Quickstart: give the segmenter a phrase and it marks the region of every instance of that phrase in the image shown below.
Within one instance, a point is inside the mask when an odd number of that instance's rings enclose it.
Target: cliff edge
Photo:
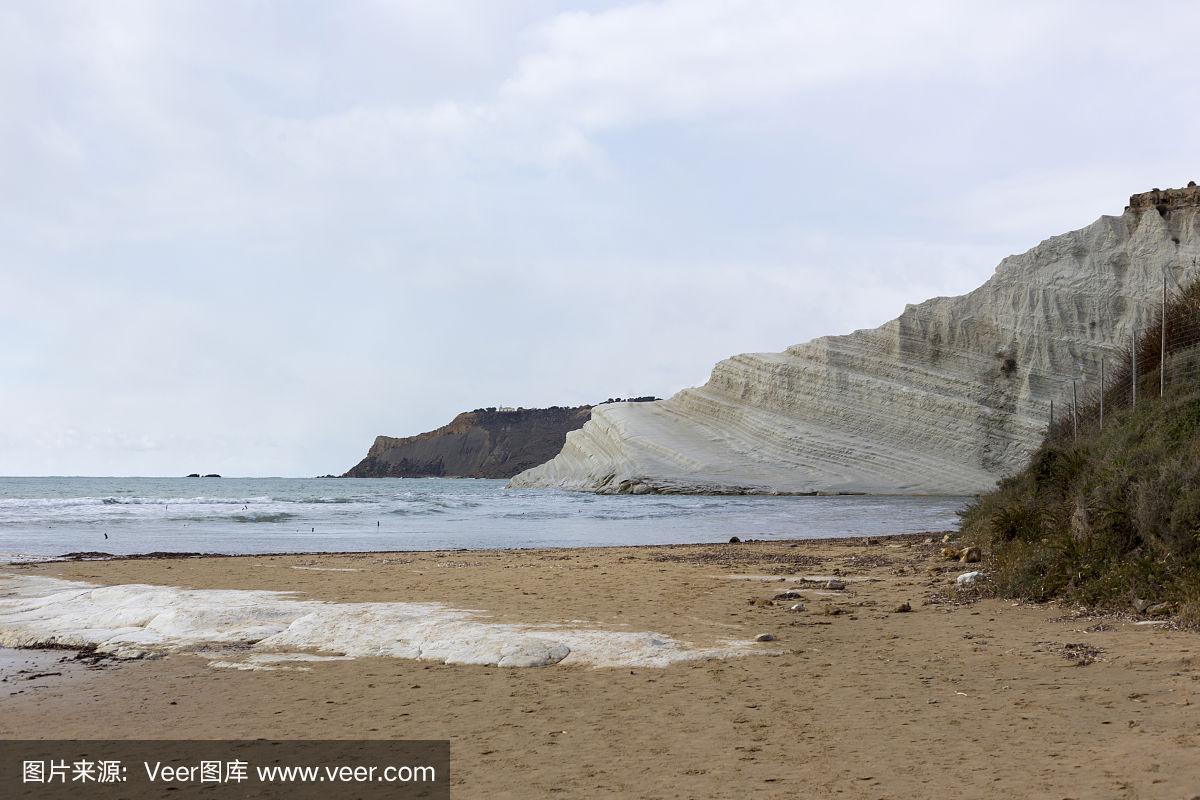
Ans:
[[[507,478],[552,458],[562,447],[567,433],[580,427],[589,419],[592,407],[586,405],[577,407],[553,407],[541,409],[479,409],[458,414],[449,424],[435,430],[404,438],[378,436],[362,461],[345,473],[344,477],[444,477]]]
[[[594,407],[589,404],[575,407],[523,408],[482,408],[458,414],[449,424],[435,430],[404,438],[378,436],[364,459],[340,477],[429,477],[510,478],[520,472],[549,460],[561,450],[568,432],[578,429],[588,421]],[[658,399],[653,397],[610,398],[598,405],[648,402]]]
[[[1200,261],[1200,189],[1192,185],[1134,195],[1121,216],[1104,216],[1083,229],[1053,237],[1026,252],[1003,259],[988,282],[964,296],[935,298],[906,308],[899,317],[875,329],[819,338],[778,353],[742,354],[718,363],[707,383],[659,402],[596,408],[587,424],[567,436],[562,451],[547,463],[513,477],[511,487],[553,487],[609,493],[786,493],[969,494],[987,490],[1001,477],[1022,468],[1043,437],[1051,399],[1062,400],[1076,378],[1087,389],[1098,376],[1102,357],[1114,363],[1136,327],[1149,323],[1160,300],[1165,274],[1182,283],[1198,277]]]

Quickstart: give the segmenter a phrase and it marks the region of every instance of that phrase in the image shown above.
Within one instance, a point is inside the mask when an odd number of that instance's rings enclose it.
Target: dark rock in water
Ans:
[[[197,478],[201,477],[199,473],[191,473],[186,476],[186,477],[191,478]]]
[[[213,473],[214,474],[206,474],[202,476],[205,478],[219,478],[222,476],[221,475]]]
[[[729,539],[729,543],[740,543],[741,541],[739,537],[735,536],[734,536]]]

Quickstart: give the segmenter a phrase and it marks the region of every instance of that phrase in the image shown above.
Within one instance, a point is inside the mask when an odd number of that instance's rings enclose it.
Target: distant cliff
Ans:
[[[432,431],[405,438],[378,436],[363,460],[342,477],[441,477],[508,478],[549,460],[561,450],[568,432],[579,428],[591,417],[592,405],[537,409],[489,408],[460,413],[447,425]],[[630,401],[644,401],[656,398],[646,397]]]

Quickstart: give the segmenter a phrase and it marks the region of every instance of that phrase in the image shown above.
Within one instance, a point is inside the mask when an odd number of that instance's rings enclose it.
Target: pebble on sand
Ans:
[[[761,643],[775,641],[776,637],[772,634],[768,633],[762,633],[755,637],[754,641]]]
[[[975,546],[971,546],[961,550],[959,559],[961,563],[972,563],[979,562],[982,556],[982,552],[980,548]]]

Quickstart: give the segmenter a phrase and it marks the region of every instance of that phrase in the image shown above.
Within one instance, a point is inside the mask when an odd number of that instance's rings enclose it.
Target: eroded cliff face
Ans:
[[[1097,379],[1101,357],[1116,358],[1136,325],[1148,323],[1158,305],[1165,271],[1182,283],[1195,278],[1200,257],[1200,189],[1192,187],[1134,195],[1122,216],[1104,216],[1086,228],[1048,239],[1025,253],[1004,259],[988,282],[968,294],[909,305],[898,318],[875,329],[816,339],[778,353],[737,355],[716,365],[707,383],[656,403],[610,405],[595,410],[589,423],[568,435],[562,451],[547,463],[513,477],[512,487],[554,487],[611,493],[759,493],[858,492],[891,494],[974,493],[990,488],[999,477],[1021,468],[1044,432],[1051,398],[1061,400],[1073,376],[1085,382]]]
[[[553,457],[562,447],[568,432],[579,428],[590,418],[591,406],[507,410],[483,409],[459,414],[447,426],[407,438],[378,436],[366,457],[342,477],[444,477],[507,478]]]

